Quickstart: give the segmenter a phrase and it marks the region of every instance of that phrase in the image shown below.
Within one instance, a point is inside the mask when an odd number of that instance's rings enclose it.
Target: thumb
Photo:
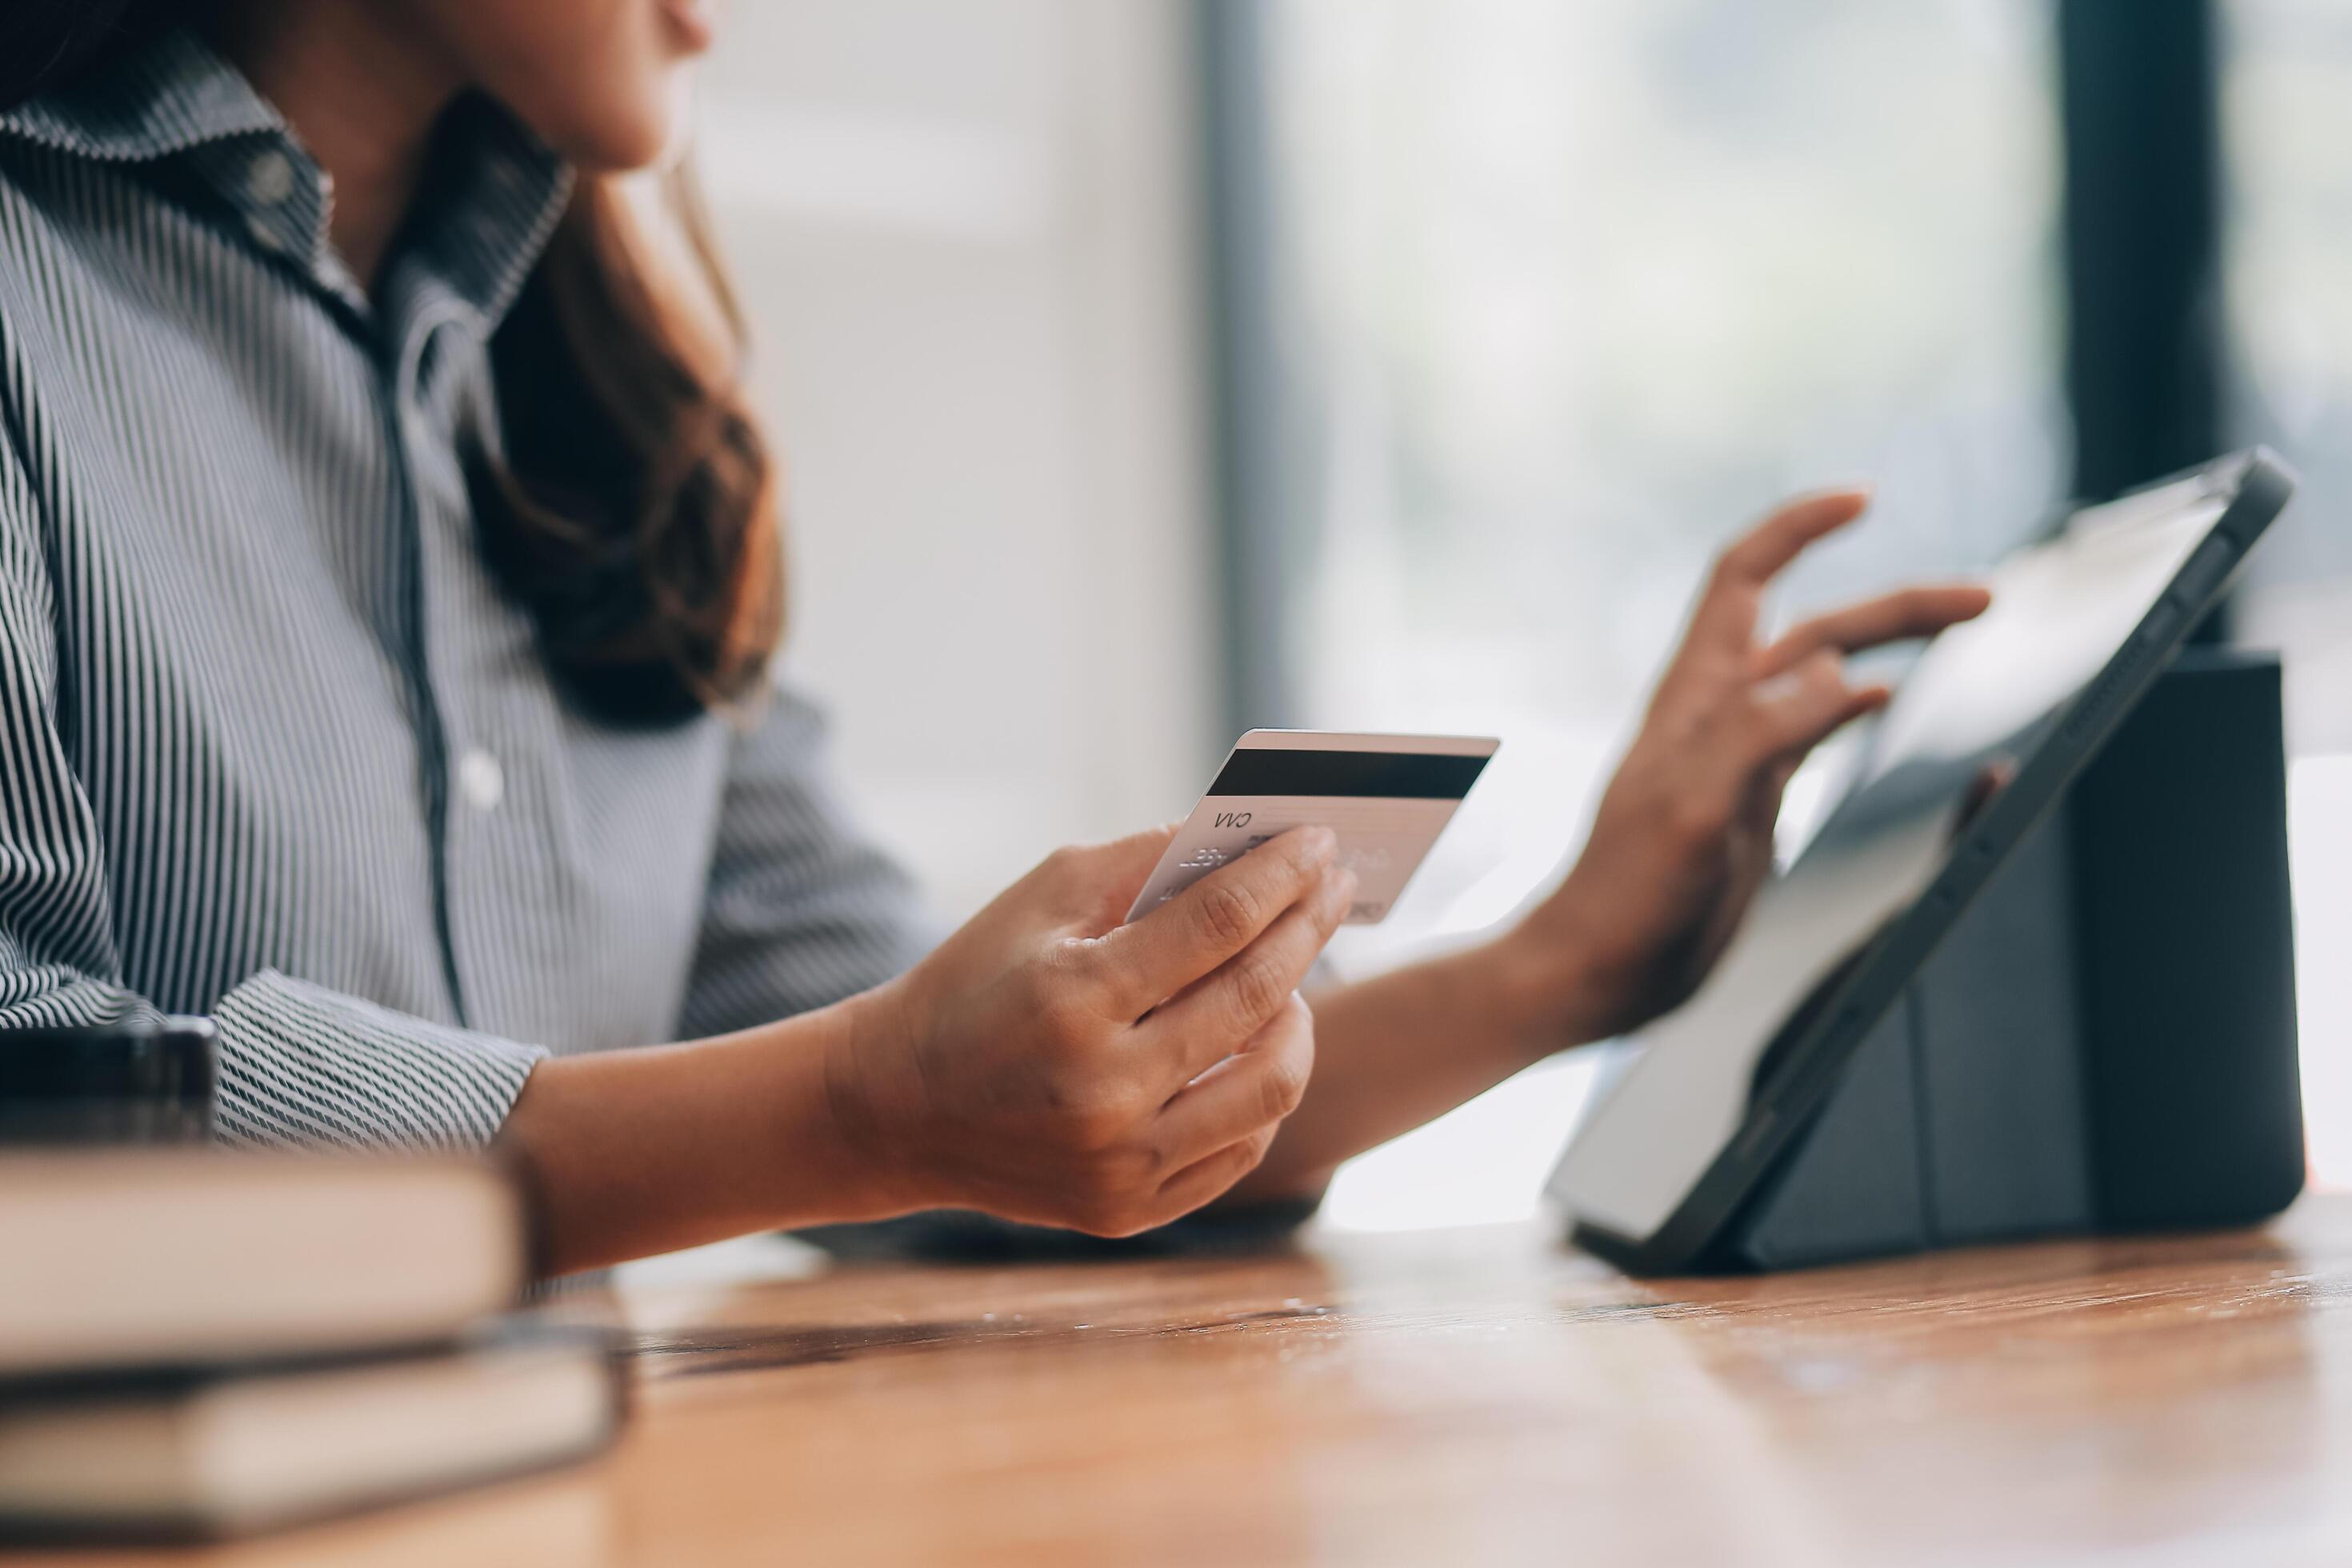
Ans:
[[[1158,825],[1103,844],[1073,847],[1059,858],[1069,879],[1064,890],[1068,906],[1077,912],[1076,921],[1087,936],[1101,935],[1118,926],[1181,826],[1181,821]]]

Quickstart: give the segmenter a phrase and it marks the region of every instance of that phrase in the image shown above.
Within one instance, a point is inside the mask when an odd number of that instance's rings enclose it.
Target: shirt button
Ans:
[[[502,768],[495,757],[487,751],[478,748],[467,748],[457,759],[456,782],[460,798],[473,809],[484,813],[495,812],[502,801],[504,785]]]
[[[275,205],[287,200],[294,192],[296,173],[291,160],[281,152],[268,149],[254,159],[247,172],[247,191],[251,199],[265,205]]]
[[[286,243],[279,234],[259,214],[247,216],[247,226],[249,236],[257,246],[272,254],[282,253],[286,248]]]

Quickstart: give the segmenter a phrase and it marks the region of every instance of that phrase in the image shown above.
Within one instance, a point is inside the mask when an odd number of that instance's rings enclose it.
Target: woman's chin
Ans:
[[[636,114],[604,114],[590,122],[565,128],[564,133],[546,137],[557,151],[581,171],[592,174],[618,174],[645,169],[663,163],[677,145],[686,123],[682,95],[665,95],[663,101]]]

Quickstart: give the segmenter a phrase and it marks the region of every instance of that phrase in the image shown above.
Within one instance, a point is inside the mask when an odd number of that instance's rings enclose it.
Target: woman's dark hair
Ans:
[[[171,8],[165,0],[15,0],[0,11],[0,110],[7,109],[71,78],[97,59],[155,30]]]
[[[610,178],[584,178],[490,348],[505,447],[502,460],[477,449],[467,468],[483,551],[508,592],[530,610],[555,675],[585,710],[616,722],[662,723],[738,704],[758,694],[784,625],[782,531],[770,458],[732,374],[741,324],[693,186],[681,170],[665,177],[661,195],[697,279],[666,276],[644,253],[647,237]],[[712,320],[697,344],[683,287],[699,287]]]
[[[530,611],[557,682],[583,710],[615,723],[666,724],[756,698],[783,628],[782,547],[772,466],[734,373],[740,321],[690,184],[682,172],[666,176],[663,192],[692,278],[654,264],[643,226],[610,178],[582,178],[551,241],[490,346],[503,453],[477,442],[467,468],[482,551],[507,593]],[[73,79],[196,9],[191,0],[6,0],[0,4],[0,110]]]

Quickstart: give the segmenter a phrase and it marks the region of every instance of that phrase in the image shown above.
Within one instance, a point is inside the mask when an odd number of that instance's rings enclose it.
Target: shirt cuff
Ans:
[[[215,1130],[220,1141],[247,1146],[364,1149],[478,1150],[492,1141],[545,1048],[432,1023],[264,970],[221,997],[211,1015],[220,1040]]]

